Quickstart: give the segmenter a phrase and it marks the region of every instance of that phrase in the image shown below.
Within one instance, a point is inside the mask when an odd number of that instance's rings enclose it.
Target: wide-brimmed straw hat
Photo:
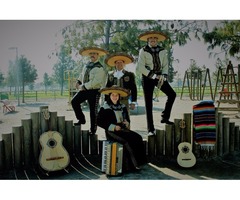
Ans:
[[[129,91],[128,90],[118,86],[114,85],[113,86],[104,88],[99,90],[99,92],[106,95],[110,95],[112,93],[117,93],[122,97],[126,97],[130,95]]]
[[[125,53],[115,53],[110,55],[105,59],[105,63],[110,66],[113,67],[115,66],[115,62],[119,60],[122,60],[125,64],[129,64],[133,62],[134,60],[135,59],[131,56]]]
[[[144,33],[143,33],[138,36],[138,39],[143,41],[147,41],[147,39],[151,37],[155,37],[158,38],[158,41],[163,41],[168,38],[167,35],[166,35],[163,33],[159,31],[148,31]]]
[[[101,56],[106,55],[108,52],[105,50],[101,48],[97,47],[86,47],[84,48],[79,51],[80,55],[85,56],[89,56],[90,53],[98,53],[100,57]]]

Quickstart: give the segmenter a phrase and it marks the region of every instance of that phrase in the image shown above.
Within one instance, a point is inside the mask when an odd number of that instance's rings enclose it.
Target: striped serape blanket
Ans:
[[[214,102],[212,101],[202,101],[198,104],[193,106],[193,133],[194,141],[199,144],[200,144],[201,147],[214,147],[216,140],[216,126],[215,109]]]

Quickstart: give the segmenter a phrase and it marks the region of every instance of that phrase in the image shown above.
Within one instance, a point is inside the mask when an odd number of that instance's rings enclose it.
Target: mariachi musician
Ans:
[[[130,110],[134,110],[137,102],[137,88],[135,80],[135,74],[132,72],[126,70],[125,67],[128,64],[132,63],[135,59],[133,57],[125,53],[113,53],[108,56],[105,60],[105,62],[108,66],[116,68],[113,71],[109,72],[107,80],[106,87],[111,87],[112,85],[116,85],[123,88],[127,89],[130,93],[130,106],[129,103],[129,97],[121,97],[120,102],[126,105],[126,107],[132,109]]]
[[[135,132],[130,130],[129,126],[130,122],[129,114],[125,105],[120,103],[120,97],[128,97],[129,93],[126,89],[114,85],[111,87],[107,87],[100,90],[101,93],[108,96],[107,100],[100,109],[98,113],[97,124],[105,130],[106,138],[111,141],[117,142],[123,145],[123,164],[123,171],[134,170],[139,170],[141,165],[146,164],[146,155],[142,136]],[[128,160],[130,161],[127,164],[126,161]]]

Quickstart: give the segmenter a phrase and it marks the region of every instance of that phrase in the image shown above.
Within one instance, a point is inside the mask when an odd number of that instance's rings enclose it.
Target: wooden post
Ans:
[[[52,131],[57,131],[57,112],[50,112],[50,125],[49,129]]]
[[[82,139],[81,126],[74,126],[74,152],[77,157],[81,156],[82,151],[81,147],[83,146],[81,145]]]
[[[2,139],[4,143],[4,147],[3,152],[4,150],[5,164],[5,169],[8,170],[12,169],[13,167],[13,150],[12,152],[13,144],[13,135],[12,133],[8,133],[6,134],[2,134]]]
[[[82,154],[85,155],[89,155],[89,130],[82,130]]]
[[[22,136],[22,126],[17,126],[19,127],[12,127],[13,137],[13,143],[14,159],[14,167],[17,168],[21,168],[23,163],[23,156],[22,141],[23,143]]]
[[[40,113],[38,112],[34,112],[36,113],[31,113],[32,126],[31,129],[32,142],[33,158],[34,165],[38,165],[39,155],[40,150],[39,148],[39,144],[40,128]]]
[[[219,156],[223,156],[223,146],[224,142],[223,135],[223,113],[218,113],[218,123],[216,125],[218,126],[217,133],[217,155]]]
[[[232,155],[234,152],[234,143],[235,137],[234,139],[235,129],[235,123],[234,122],[230,122],[229,125],[229,151]]]
[[[235,134],[234,135],[235,140],[234,147],[235,150],[238,151],[240,150],[240,145],[239,141],[240,143],[240,138],[239,127],[240,126],[236,125],[234,131]]]
[[[173,154],[173,135],[174,137],[173,130],[173,125],[170,125],[166,124],[165,127],[165,155],[168,156],[172,156]]]
[[[23,134],[23,147],[24,161],[24,165],[26,168],[30,167],[31,163],[32,153],[33,152],[32,149],[32,145],[31,128],[32,130],[31,123],[31,119],[24,119],[22,120]]]
[[[175,132],[174,135],[174,155],[178,155],[179,151],[178,149],[178,145],[182,142],[181,139],[182,138],[181,133],[180,123],[181,119],[174,119],[174,125],[175,123],[174,132]]]
[[[1,137],[0,140],[0,171],[3,171],[5,168],[5,156],[4,153],[5,155],[4,150],[4,143]]]
[[[90,135],[90,145],[91,153],[90,151],[91,155],[97,155],[98,153],[98,144],[97,139],[98,141],[98,135],[96,134],[92,135]]]
[[[40,109],[40,123],[41,129],[40,134],[44,133],[45,132],[49,131],[49,120],[50,114],[48,108],[48,106],[41,106]]]
[[[229,153],[229,118],[225,117],[223,117],[223,142],[224,140],[223,147],[223,154],[225,154]]]
[[[148,153],[147,151],[149,157],[150,156],[155,156],[155,135],[150,135],[152,136],[148,136],[148,149],[147,147],[148,151]]]
[[[63,139],[63,146],[66,146],[66,139],[67,141],[66,137],[66,133],[65,116],[58,116],[57,119],[57,128],[58,132],[62,135]]]
[[[185,121],[186,125],[186,128],[182,131],[185,131],[186,138],[186,142],[189,142],[191,144],[193,143],[192,130],[192,113],[184,113],[184,116],[183,117]]]
[[[219,110],[216,106],[215,109],[215,135],[216,141],[215,142],[213,151],[210,153],[213,153],[213,157],[215,155],[216,156],[217,155],[218,145],[218,136],[219,122],[218,123],[219,118],[218,114]]]
[[[156,154],[157,156],[164,155],[164,139],[165,131],[163,130],[156,129]]]
[[[73,121],[71,120],[67,120],[69,121],[65,121],[66,133],[66,148],[68,152],[70,157],[72,157],[73,153],[73,144],[74,146],[73,137]]]

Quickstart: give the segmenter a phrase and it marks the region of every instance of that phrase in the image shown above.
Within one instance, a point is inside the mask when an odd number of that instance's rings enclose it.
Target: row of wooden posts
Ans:
[[[93,135],[90,135],[88,130],[81,130],[81,126],[74,126],[72,120],[65,120],[65,116],[57,116],[57,112],[49,112],[51,118],[47,119],[45,118],[43,110],[49,109],[47,106],[40,107],[40,112],[31,113],[30,119],[22,119],[21,124],[23,125],[16,127],[12,127],[12,133],[3,133],[0,142],[0,171],[13,169],[14,168],[28,168],[34,165],[38,165],[41,148],[39,144],[39,138],[41,134],[50,130],[61,133],[63,140],[63,145],[69,153],[70,158],[74,156],[89,155],[101,155],[103,141],[99,140],[97,134]],[[178,146],[182,141],[182,135],[185,134],[185,141],[193,144],[193,152],[197,158],[203,157],[203,153],[201,149],[194,141],[193,136],[192,117],[192,113],[184,113],[182,119],[174,119],[175,126],[169,125],[165,125],[165,130],[156,130],[156,136],[148,136],[147,140],[144,140],[147,156],[167,156],[170,158],[176,158],[179,152],[178,150]],[[230,118],[224,117],[224,114],[216,111],[216,142],[214,150],[212,152],[208,152],[208,156],[220,156],[240,150],[240,139],[239,126],[235,126],[235,122],[230,122]],[[178,125],[181,120],[184,120],[186,124],[186,129],[181,129]],[[206,157],[206,152],[204,154]]]

